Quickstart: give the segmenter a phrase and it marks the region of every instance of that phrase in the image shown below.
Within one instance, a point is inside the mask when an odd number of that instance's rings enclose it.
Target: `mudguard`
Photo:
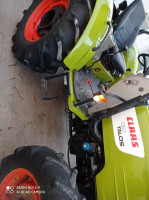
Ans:
[[[111,118],[105,119],[103,121],[103,137],[104,143],[105,161],[105,165],[103,169],[98,173],[96,177],[97,191],[97,195],[99,200],[119,200],[145,200],[149,199],[149,189],[148,191],[149,183],[149,150],[148,146],[149,136],[149,108],[145,106],[139,107],[133,108],[122,113],[115,115]]]
[[[90,20],[84,32],[79,40],[75,46],[69,54],[64,60],[65,65],[70,69],[72,70],[76,69],[79,70],[93,57],[96,52],[97,51],[93,51],[94,48],[100,45],[104,38],[105,38],[109,28],[107,22],[111,22],[112,18],[113,10],[113,0],[96,0],[95,8],[94,9]]]

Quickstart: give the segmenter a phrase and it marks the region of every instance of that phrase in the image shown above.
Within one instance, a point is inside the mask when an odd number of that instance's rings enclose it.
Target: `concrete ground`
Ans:
[[[0,70],[0,159],[12,153],[15,148],[20,146],[27,145],[45,145],[56,150],[56,151],[64,153],[66,156],[67,150],[68,134],[68,130],[67,117],[65,111],[67,104],[67,98],[47,102],[40,99],[40,82],[42,75],[31,71],[25,66],[16,60],[11,50],[12,42],[11,38],[14,34],[16,30],[16,25],[21,19],[23,15],[23,10],[28,8],[32,0],[0,0]],[[61,78],[51,82],[49,89],[51,95],[62,94],[63,88],[63,79]]]

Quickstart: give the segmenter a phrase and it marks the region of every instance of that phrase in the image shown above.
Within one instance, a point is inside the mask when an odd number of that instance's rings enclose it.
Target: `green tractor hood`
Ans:
[[[149,108],[146,106],[140,106],[115,115],[111,118],[105,119],[103,121],[103,135],[104,143],[105,161],[105,165],[103,169],[98,173],[96,177],[97,195],[97,199],[102,200],[145,200],[149,199],[149,136]]]

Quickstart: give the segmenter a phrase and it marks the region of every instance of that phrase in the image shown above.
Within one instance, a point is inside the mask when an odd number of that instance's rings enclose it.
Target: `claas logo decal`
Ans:
[[[137,141],[137,135],[135,133],[135,129],[133,119],[132,117],[127,117],[127,120],[130,134],[132,145],[132,147],[139,147],[139,145]]]
[[[112,117],[113,128],[115,141],[116,145],[120,151],[121,151],[128,154],[134,155],[140,157],[144,157],[144,148],[141,133],[137,117],[136,113],[135,108],[132,108],[132,109],[125,111],[121,113],[117,114],[113,116]]]
[[[139,147],[139,145],[137,141],[137,135],[135,133],[135,126],[133,120],[133,118],[131,117],[127,117],[127,122],[129,129],[130,137],[132,145],[132,147]],[[121,122],[121,126],[119,126],[117,127],[119,139],[120,146],[124,146],[125,145],[124,143],[123,134],[127,133],[126,132],[126,127],[124,122]]]

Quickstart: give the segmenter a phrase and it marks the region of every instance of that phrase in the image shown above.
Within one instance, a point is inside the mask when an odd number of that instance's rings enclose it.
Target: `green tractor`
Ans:
[[[50,100],[58,97],[48,97],[48,80],[64,76],[68,99],[69,132],[70,136],[68,147],[68,165],[64,162],[62,154],[58,154],[52,150],[45,147],[33,146],[17,148],[13,154],[3,159],[1,164],[0,173],[0,199],[5,200],[79,200],[83,199],[92,200],[96,199],[101,200],[117,200],[115,199],[145,200],[149,199],[148,184],[149,176],[148,178],[149,152],[148,143],[149,111],[148,107],[149,103],[149,71],[148,60],[149,54],[145,53],[139,54],[138,48],[135,43],[136,37],[144,34],[149,35],[149,30],[140,28],[145,18],[145,11],[141,0],[136,0],[129,5],[124,1],[117,7],[112,0],[34,0],[29,9],[24,12],[24,16],[21,21],[17,26],[17,32],[13,38],[14,44],[12,48],[18,60],[22,62],[34,71],[42,73],[49,73],[53,75],[43,77],[41,83],[41,95],[43,100]],[[69,157],[70,153],[76,156],[76,167],[72,169]],[[56,74],[58,67],[64,68],[64,73],[60,74]]]

